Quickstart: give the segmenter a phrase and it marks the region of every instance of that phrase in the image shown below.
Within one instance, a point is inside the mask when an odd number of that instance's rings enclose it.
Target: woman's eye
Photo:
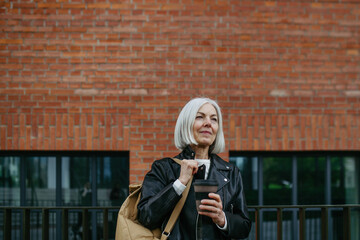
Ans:
[[[216,122],[219,121],[215,118],[213,118],[212,121]]]
[[[202,119],[204,117],[200,116],[197,116],[196,119]]]

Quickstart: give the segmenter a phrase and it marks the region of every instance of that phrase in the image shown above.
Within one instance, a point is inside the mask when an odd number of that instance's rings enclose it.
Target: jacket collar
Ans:
[[[226,162],[217,155],[215,154],[211,154],[211,160],[212,164],[216,167],[216,169],[224,171],[227,171],[232,170],[232,166],[228,163]]]
[[[195,157],[195,153],[193,149],[192,149],[189,145],[185,147],[182,152],[178,155],[180,159],[194,159]]]
[[[224,186],[230,182],[229,174],[232,169],[231,165],[228,164],[218,156],[214,154],[213,154],[211,158],[211,162],[212,166],[210,169],[209,175],[208,178],[215,179],[217,180],[218,184],[218,191],[224,187]]]
[[[219,185],[218,187],[218,191],[222,188],[228,183],[230,182],[229,176],[229,172],[232,170],[232,166],[219,157],[218,155],[214,154],[210,154],[210,157],[211,165],[208,178],[215,179],[216,179]],[[184,148],[182,152],[177,156],[176,157],[180,159],[194,159],[195,155],[195,153],[191,147],[187,146],[188,147]]]
[[[209,154],[211,162],[215,167],[216,169],[221,170],[227,171],[232,169],[231,165],[227,164],[224,160],[219,157],[218,155],[212,153],[210,154]],[[189,145],[185,147],[180,154],[176,156],[177,158],[182,159],[195,159],[195,152]]]

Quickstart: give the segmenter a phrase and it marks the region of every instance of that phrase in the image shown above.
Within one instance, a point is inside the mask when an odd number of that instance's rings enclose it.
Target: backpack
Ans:
[[[190,187],[192,181],[192,177],[186,187],[183,193],[182,197],[176,205],[164,230],[162,234],[160,228],[158,228],[151,230],[141,225],[137,219],[138,210],[137,207],[141,197],[141,192],[142,184],[129,184],[129,191],[130,193],[122,205],[118,213],[115,240],[166,240],[172,229],[179,215],[187,197]],[[181,160],[172,158],[174,161],[180,164]]]
[[[140,200],[142,184],[133,184],[129,186],[130,194],[124,202],[121,207],[118,214],[115,239],[118,240],[146,239],[152,240],[155,239],[160,239],[161,235],[161,231],[160,228],[155,229],[151,230],[143,226],[138,222],[137,217],[138,210],[137,209],[137,205]]]

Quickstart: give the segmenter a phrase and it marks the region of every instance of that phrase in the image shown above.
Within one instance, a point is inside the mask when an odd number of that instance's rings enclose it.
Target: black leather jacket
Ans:
[[[218,189],[217,193],[221,197],[223,205],[223,210],[227,218],[228,230],[224,231],[220,230],[212,221],[209,217],[198,215],[195,204],[195,199],[193,186],[191,186],[189,194],[181,213],[168,239],[185,240],[196,239],[197,231],[202,231],[202,239],[239,239],[248,237],[251,227],[251,221],[248,214],[243,188],[241,176],[239,169],[232,164],[225,161],[215,154],[210,154],[211,166],[209,172],[208,179],[216,179],[218,183]],[[141,200],[138,205],[138,220],[145,226],[151,229],[159,227],[163,230],[164,229],[172,211],[180,198],[175,191],[173,187],[173,182],[180,176],[180,166],[170,158],[165,158],[154,162],[151,169],[146,175],[143,184]],[[182,159],[193,159],[195,154],[190,147],[186,147],[176,158]],[[201,230],[196,230],[201,221]]]

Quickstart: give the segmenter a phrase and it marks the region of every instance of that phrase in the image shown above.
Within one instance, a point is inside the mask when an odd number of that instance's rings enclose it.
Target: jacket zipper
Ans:
[[[225,198],[226,195],[224,190],[222,191],[223,193],[223,203],[222,201],[223,207],[223,211],[227,210],[225,209],[226,197]]]
[[[198,223],[199,217],[199,213],[197,213],[196,224],[196,240],[198,239]]]

